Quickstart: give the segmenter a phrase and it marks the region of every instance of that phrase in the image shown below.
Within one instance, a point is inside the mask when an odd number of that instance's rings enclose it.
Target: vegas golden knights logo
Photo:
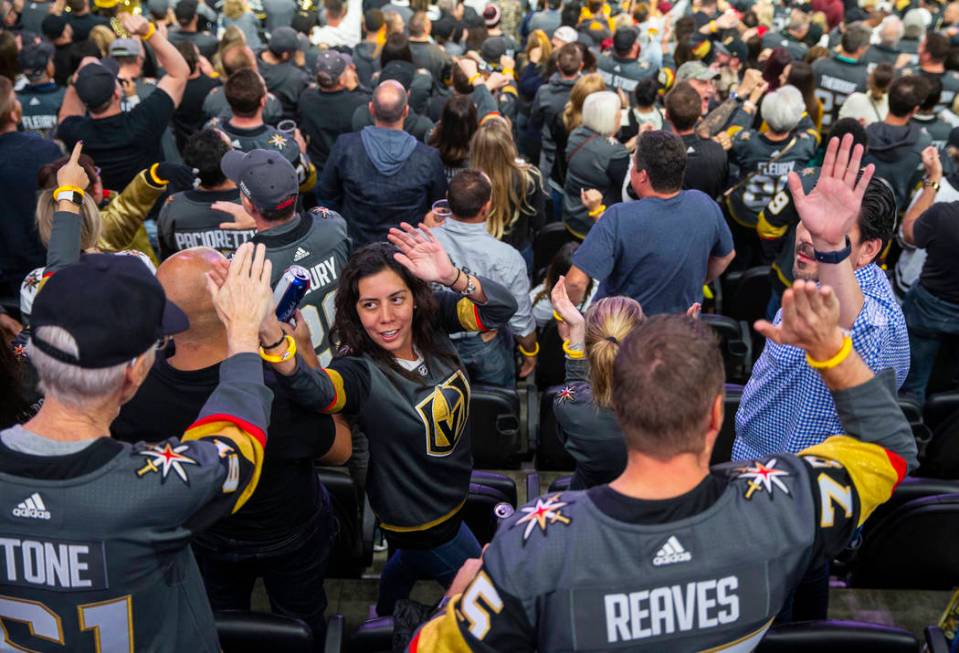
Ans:
[[[426,427],[426,443],[428,455],[440,457],[447,456],[453,452],[462,434],[468,419],[470,395],[470,386],[462,371],[458,370],[441,384],[436,386],[431,393],[415,407]]]

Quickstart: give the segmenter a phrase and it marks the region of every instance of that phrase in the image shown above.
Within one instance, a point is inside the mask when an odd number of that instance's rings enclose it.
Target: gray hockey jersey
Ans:
[[[854,92],[863,92],[867,89],[868,67],[865,61],[859,61],[840,55],[818,59],[812,66],[816,79],[816,96],[823,104],[824,111],[822,125],[824,130],[838,118],[839,111],[846,98]]]

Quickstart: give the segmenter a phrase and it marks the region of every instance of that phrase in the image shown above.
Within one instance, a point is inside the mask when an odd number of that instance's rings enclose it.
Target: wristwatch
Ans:
[[[848,236],[845,237],[845,247],[839,250],[827,252],[821,252],[817,250],[814,250],[814,256],[816,261],[827,264],[837,264],[848,258],[851,253],[851,242]]]
[[[940,181],[934,181],[927,177],[923,177],[922,184],[923,188],[931,188],[935,191],[938,192],[940,188]]]
[[[69,201],[78,207],[82,207],[82,196],[77,192],[70,190],[63,190],[56,193],[55,201]]]

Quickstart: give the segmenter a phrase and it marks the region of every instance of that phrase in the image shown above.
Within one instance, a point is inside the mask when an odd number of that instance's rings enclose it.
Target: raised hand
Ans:
[[[121,25],[125,31],[132,35],[145,36],[149,31],[149,21],[141,15],[136,15],[128,13],[121,13],[118,17]]]
[[[795,346],[806,350],[814,360],[829,360],[842,348],[844,336],[839,326],[840,306],[836,295],[829,286],[818,287],[814,281],[796,280],[791,288],[784,293],[782,304],[783,314],[781,323],[776,325],[764,320],[757,321],[754,326],[757,332],[778,344]]]
[[[254,247],[252,243],[245,243],[237,249],[224,282],[219,287],[213,275],[208,274],[207,283],[216,312],[226,328],[229,349],[231,354],[241,352],[256,351],[259,341],[260,326],[273,308],[273,296],[270,285],[272,265],[266,257],[266,247],[261,244]]]
[[[840,142],[837,138],[830,139],[821,169],[819,180],[812,192],[807,195],[803,190],[799,175],[795,172],[789,173],[788,182],[795,206],[803,225],[810,233],[815,248],[826,251],[840,249],[844,246],[846,237],[858,217],[864,194],[876,167],[870,163],[859,176],[863,150],[863,145],[853,146],[853,136],[847,133]]]
[[[217,201],[210,206],[213,210],[222,212],[232,216],[233,222],[228,221],[219,224],[219,228],[223,230],[248,230],[257,228],[254,220],[245,210],[242,205],[233,202],[225,201]]]
[[[562,318],[558,325],[558,329],[564,340],[568,340],[573,344],[580,344],[584,342],[585,334],[585,318],[569,298],[565,283],[565,276],[561,275],[551,291],[551,301],[555,314]]]
[[[401,229],[391,227],[387,239],[401,251],[395,254],[395,259],[417,277],[429,283],[436,282],[448,286],[456,281],[457,271],[453,265],[443,247],[432,234],[427,226],[421,223],[418,229],[405,222],[400,225]]]
[[[927,146],[921,153],[921,160],[926,176],[932,181],[937,182],[941,180],[943,174],[943,170],[939,155],[938,147],[932,146]]]
[[[67,163],[60,168],[57,172],[57,182],[59,186],[74,186],[86,191],[90,183],[88,176],[84,169],[79,163],[79,156],[81,155],[83,145],[82,141],[78,141],[75,146]]]

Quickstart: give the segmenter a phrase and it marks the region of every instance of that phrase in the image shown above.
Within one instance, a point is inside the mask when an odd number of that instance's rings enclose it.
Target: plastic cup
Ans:
[[[452,216],[452,212],[449,206],[448,200],[442,199],[444,200],[439,200],[433,203],[432,208],[433,215],[438,222],[441,222]]]
[[[293,138],[297,127],[297,122],[291,119],[285,119],[280,121],[277,125],[277,130],[279,131],[289,138]]]

